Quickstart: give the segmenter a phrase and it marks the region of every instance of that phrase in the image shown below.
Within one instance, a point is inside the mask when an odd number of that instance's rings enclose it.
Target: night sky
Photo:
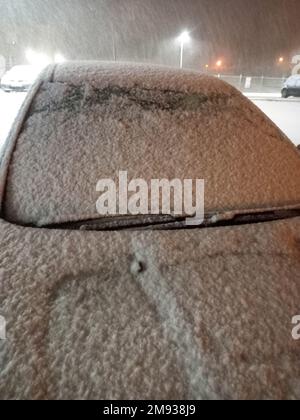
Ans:
[[[114,59],[114,44],[117,59],[122,60],[152,62],[178,66],[178,45],[173,41],[181,31],[186,29],[191,31],[192,41],[185,51],[185,66],[202,69],[208,62],[212,67],[217,59],[223,58],[227,72],[274,73],[281,71],[276,62],[280,56],[284,56],[288,64],[293,54],[300,53],[300,0],[0,0],[0,54],[4,54],[1,50],[8,50],[17,56],[19,61],[24,59],[24,50],[29,47],[52,53],[59,51],[70,59]]]

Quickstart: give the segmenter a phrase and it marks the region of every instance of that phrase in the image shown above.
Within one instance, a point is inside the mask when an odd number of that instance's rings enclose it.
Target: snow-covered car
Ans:
[[[42,69],[29,65],[19,65],[15,66],[5,73],[1,80],[1,89],[7,92],[14,91],[28,91],[37,78]]]
[[[234,88],[215,78],[168,68],[99,63],[69,64],[48,67],[30,92],[6,144],[0,167],[0,195],[1,209],[0,232],[0,315],[6,319],[6,340],[0,340],[0,397],[12,399],[151,399],[155,400],[200,399],[300,399],[299,341],[292,337],[293,321],[300,310],[300,156],[295,146],[253,104]],[[117,180],[120,170],[128,172],[128,179],[205,179],[205,222],[200,226],[188,227],[170,213],[152,221],[143,214],[124,218],[117,216],[99,216],[95,207],[99,194],[95,188],[99,179]]]
[[[291,96],[298,97],[300,97],[300,75],[294,75],[290,77],[289,77],[284,84],[282,91],[281,90],[282,96],[283,98],[287,98]]]

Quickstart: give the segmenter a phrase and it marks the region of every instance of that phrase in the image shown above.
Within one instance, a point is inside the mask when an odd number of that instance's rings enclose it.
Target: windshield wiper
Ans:
[[[55,225],[45,226],[48,228],[52,228],[75,229],[89,231],[100,230],[98,231],[107,230],[118,230],[139,228],[143,228],[168,225],[176,223],[181,221],[185,221],[185,217],[177,218],[171,215],[128,215],[126,216],[110,216],[84,221],[72,222]]]
[[[296,217],[300,217],[300,207],[295,208],[290,208],[267,210],[241,211],[234,211],[207,213],[201,225],[186,225],[187,216],[181,216],[179,217],[171,215],[138,215],[102,217],[98,219],[72,222],[48,225],[43,227],[50,229],[63,229],[89,231],[109,231],[132,230],[167,230],[205,228],[211,227],[228,226],[261,223],[292,218]]]

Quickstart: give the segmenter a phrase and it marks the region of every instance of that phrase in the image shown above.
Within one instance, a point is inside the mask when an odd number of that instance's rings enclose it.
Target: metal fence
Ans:
[[[269,93],[280,92],[287,77],[278,78],[261,76],[262,77],[256,77],[240,75],[241,76],[235,75],[224,75],[218,74],[220,75],[214,75],[222,80],[223,80],[244,92],[256,92]]]

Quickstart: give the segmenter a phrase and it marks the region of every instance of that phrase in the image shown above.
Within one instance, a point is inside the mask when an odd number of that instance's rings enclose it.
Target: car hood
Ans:
[[[20,76],[8,75],[2,77],[1,82],[3,84],[11,83],[22,82],[27,83],[25,82],[32,83],[34,82],[34,79],[32,78]]]
[[[299,342],[292,340],[292,317],[300,313],[300,217],[290,220],[250,225],[188,231],[158,232],[85,232],[22,228],[0,221],[1,248],[0,253],[0,301],[1,315],[7,320],[7,339],[0,342],[0,398],[168,399],[237,398],[300,398],[300,383]]]

